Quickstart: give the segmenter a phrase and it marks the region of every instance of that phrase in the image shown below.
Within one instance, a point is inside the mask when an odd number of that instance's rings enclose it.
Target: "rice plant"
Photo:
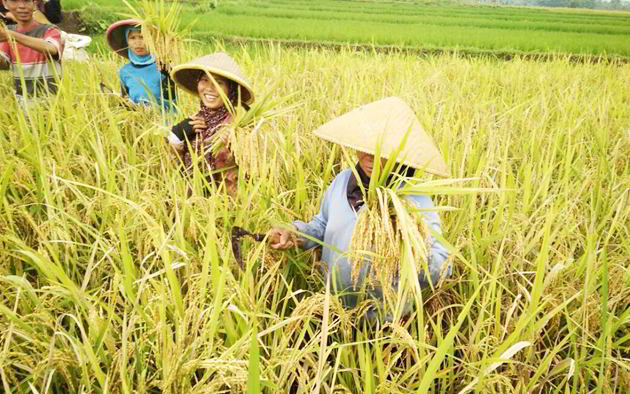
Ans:
[[[0,330],[0,387],[7,393],[83,392],[87,393],[332,392],[451,393],[469,392],[584,393],[623,393],[630,390],[630,268],[630,157],[630,74],[626,65],[606,63],[579,65],[562,58],[542,64],[517,58],[507,63],[485,58],[435,57],[304,49],[255,44],[228,48],[250,77],[258,97],[288,98],[283,107],[296,107],[263,125],[278,138],[263,177],[239,175],[239,189],[231,197],[212,184],[210,194],[201,176],[183,177],[164,140],[166,118],[156,111],[131,112],[109,101],[97,88],[102,78],[114,82],[118,63],[97,56],[88,64],[66,63],[59,94],[26,114],[11,97],[10,75],[0,74],[0,95],[8,98],[0,110]],[[422,291],[412,315],[373,328],[360,324],[365,308],[345,309],[318,270],[316,251],[272,251],[266,244],[244,239],[242,249],[246,269],[241,272],[232,254],[229,237],[232,225],[259,232],[295,219],[308,220],[318,211],[321,195],[336,173],[355,164],[355,158],[316,138],[311,131],[328,120],[361,105],[393,94],[406,100],[443,152],[453,178],[469,178],[466,186],[480,191],[446,193],[439,180],[423,179],[405,192],[430,194],[441,210],[444,241],[452,247],[454,275],[433,290]],[[186,49],[190,58],[220,49],[225,43],[212,42]],[[198,101],[182,94],[181,118],[197,111]]]

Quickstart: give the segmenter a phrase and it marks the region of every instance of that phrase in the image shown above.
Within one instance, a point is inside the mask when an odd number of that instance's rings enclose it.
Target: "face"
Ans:
[[[128,46],[136,55],[140,56],[144,56],[149,54],[149,52],[145,45],[143,37],[142,32],[138,31],[130,31],[128,37]]]
[[[364,173],[370,178],[374,167],[374,155],[362,152],[357,152],[359,160],[359,164]],[[381,157],[381,170],[387,162],[387,159]]]
[[[211,109],[217,109],[225,105],[214,83],[210,79],[207,74],[203,74],[198,83],[198,93],[201,100],[205,106]],[[228,80],[213,74],[215,81],[219,88],[223,90],[223,92],[227,97],[229,90],[229,84]]]
[[[16,19],[18,23],[26,23],[30,22],[33,18],[33,13],[36,8],[36,1],[32,0],[2,0],[5,7]]]

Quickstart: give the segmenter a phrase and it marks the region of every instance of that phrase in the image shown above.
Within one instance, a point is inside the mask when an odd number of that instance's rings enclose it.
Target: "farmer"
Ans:
[[[233,194],[237,188],[238,170],[232,154],[226,146],[215,152],[211,152],[211,146],[215,142],[217,130],[232,122],[231,108],[235,109],[240,106],[247,110],[254,97],[250,83],[239,67],[228,54],[221,52],[201,57],[174,68],[171,74],[176,83],[186,91],[200,98],[200,112],[184,120],[173,127],[167,139],[182,160],[185,172],[191,175],[195,155],[203,156],[205,160],[199,164],[200,170],[208,175],[208,181],[224,182],[228,193]]]
[[[34,12],[36,8],[36,2],[32,0],[3,0],[3,4],[15,19],[17,24],[6,27],[0,26],[0,69],[12,69],[15,91],[18,98],[30,98],[47,92],[52,93],[57,93],[57,84],[62,74],[61,59],[63,51],[63,41],[61,37],[61,31],[53,25],[41,24],[34,19]]]
[[[146,105],[157,105],[162,107],[166,110],[175,110],[176,96],[175,86],[168,73],[167,66],[157,61],[155,56],[148,51],[140,26],[140,21],[131,19],[116,22],[109,27],[106,33],[106,39],[110,47],[121,56],[128,59],[129,63],[123,66],[119,72],[122,97],[128,99],[135,104]]]
[[[320,212],[309,222],[293,221],[294,231],[306,234],[323,243],[322,260],[325,264],[323,271],[331,278],[331,290],[342,294],[343,303],[348,307],[356,306],[366,273],[369,269],[369,262],[365,269],[361,266],[361,274],[356,282],[352,278],[353,262],[344,253],[349,251],[358,216],[365,207],[361,184],[367,191],[375,164],[374,159],[377,144],[381,141],[381,169],[386,161],[400,145],[407,131],[411,129],[403,154],[395,158],[405,158],[404,163],[397,163],[398,168],[387,180],[389,186],[397,176],[413,177],[416,169],[444,176],[449,174],[439,151],[425,132],[410,108],[401,100],[394,96],[358,108],[319,127],[314,133],[319,137],[357,151],[358,161],[355,167],[358,179],[350,168],[337,175],[325,193],[320,208]],[[451,276],[451,266],[444,267],[449,254],[445,247],[433,237],[429,237],[428,270],[430,277],[426,277],[424,270],[419,270],[418,280],[422,288],[437,284],[441,276]],[[272,248],[282,250],[297,246],[304,249],[316,247],[318,243],[300,236],[295,238],[292,231],[282,228],[273,228],[267,233]],[[423,195],[411,195],[407,197],[417,208],[422,209],[423,220],[437,233],[441,233],[439,216],[430,197]],[[366,288],[372,298],[382,299],[382,290]],[[372,309],[368,314],[368,320],[374,318],[376,312]],[[405,314],[411,311],[412,303],[406,303]],[[397,289],[398,279],[391,284]]]
[[[34,12],[34,18],[39,22],[43,24],[59,23],[62,19],[60,0],[33,0],[36,6],[36,10]],[[17,23],[16,17],[9,11],[7,7],[2,3],[9,0],[3,0],[0,4],[0,18],[7,25]]]

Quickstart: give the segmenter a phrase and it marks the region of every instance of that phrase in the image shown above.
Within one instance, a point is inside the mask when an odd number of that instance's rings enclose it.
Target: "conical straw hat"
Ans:
[[[406,133],[410,131],[404,150],[396,157],[403,160],[397,160],[411,167],[437,175],[449,177],[449,171],[439,150],[434,143],[432,138],[425,131],[410,107],[402,99],[395,97],[390,97],[364,105],[330,121],[321,126],[314,131],[315,135],[331,142],[366,153],[375,154],[377,145],[381,141],[380,153],[383,158],[387,158],[398,149]]]
[[[199,71],[204,71],[224,77],[237,83],[243,88],[241,92],[241,101],[248,104],[253,102],[254,94],[249,81],[241,69],[229,55],[223,52],[219,52],[198,58],[184,64],[174,67],[171,72],[171,76],[175,82],[188,92],[197,95],[197,86],[199,75]]]
[[[106,40],[109,46],[118,54],[123,57],[128,58],[128,45],[125,33],[126,28],[131,26],[140,27],[142,22],[138,20],[134,19],[128,19],[119,21],[109,26],[105,34]]]

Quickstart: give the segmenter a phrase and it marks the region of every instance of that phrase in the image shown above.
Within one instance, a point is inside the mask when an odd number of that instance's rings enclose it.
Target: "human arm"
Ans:
[[[121,95],[121,97],[126,98],[129,96],[129,90],[127,86],[123,77],[123,73],[121,69],[120,76]]]
[[[163,99],[167,100],[175,104],[177,103],[177,95],[175,82],[171,79],[170,75],[170,71],[171,67],[162,63],[158,62],[158,66],[161,74],[162,74],[161,91]]]
[[[60,33],[58,39],[51,37],[43,38],[45,39],[32,37],[7,29],[4,27],[0,26],[0,42],[6,41],[10,38],[25,46],[52,57],[58,57],[60,53]]]
[[[449,252],[441,242],[432,235],[429,238],[430,246],[428,260],[428,267],[430,278],[431,285],[437,285],[443,270],[449,256]],[[442,235],[440,217],[437,211],[434,210],[435,207],[430,197],[423,195],[413,195],[408,197],[419,210],[428,227],[438,234]],[[422,288],[429,286],[429,281],[426,277],[426,273],[423,269],[419,274],[419,281]],[[452,268],[449,266],[446,270],[446,277],[450,276]]]
[[[308,223],[297,220],[292,223],[295,230],[296,231],[304,234],[323,242],[328,220],[328,215],[330,200],[330,196],[334,183],[326,191],[320,205],[320,212],[311,219]],[[310,249],[319,245],[319,243],[307,238],[300,236],[295,237],[295,233],[285,228],[277,228],[271,229],[268,233],[272,248],[284,250],[294,246],[297,246],[303,249]]]
[[[13,24],[17,23],[16,19],[12,13],[7,11],[8,12],[2,12],[4,11],[0,10],[0,19],[1,19],[7,24]]]
[[[7,42],[6,41],[2,42],[0,40],[0,70],[7,70],[9,69],[11,64],[11,60],[9,54],[9,46]]]
[[[177,151],[180,152],[184,149],[186,140],[190,140],[194,138],[195,134],[196,134],[191,124],[191,118],[186,118],[186,119],[177,124],[172,127],[170,132],[166,139],[170,146]]]

